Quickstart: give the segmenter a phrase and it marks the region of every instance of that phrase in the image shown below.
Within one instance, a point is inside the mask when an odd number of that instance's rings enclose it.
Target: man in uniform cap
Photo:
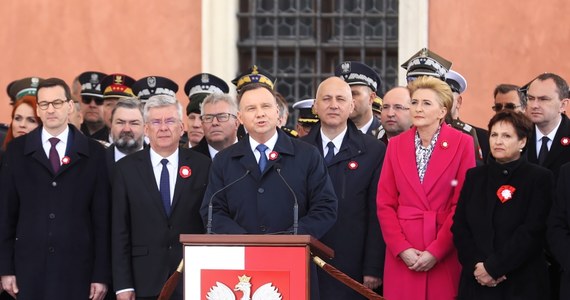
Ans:
[[[381,80],[378,74],[371,68],[365,64],[353,61],[346,61],[339,64],[335,69],[335,75],[341,78],[350,85],[355,106],[350,116],[350,118],[359,130],[366,134],[377,136],[380,129],[380,121],[372,115],[372,104],[377,96],[376,93],[381,86]]]
[[[453,70],[449,70],[446,74],[445,80],[451,88],[453,95],[453,105],[449,115],[451,118],[450,123],[453,127],[469,134],[473,137],[477,164],[484,164],[488,155],[490,150],[488,132],[481,128],[462,122],[459,118],[459,110],[462,104],[462,95],[467,87],[467,81],[461,74]]]
[[[21,98],[26,95],[36,95],[38,84],[44,79],[37,77],[29,77],[17,80],[10,83],[7,87],[7,92],[10,98],[10,104],[12,105]]]
[[[406,75],[408,83],[409,82],[420,76],[430,76],[438,78],[443,81],[445,79],[445,75],[451,67],[452,63],[444,58],[431,51],[426,48],[423,48],[400,66],[408,71]]]
[[[83,123],[81,126],[81,130],[86,136],[103,141],[108,141],[109,133],[109,129],[103,120],[103,95],[101,87],[101,80],[108,75],[94,71],[89,71],[81,74],[76,78],[80,86],[80,100],[81,113],[83,114]]]
[[[256,65],[254,65],[244,72],[239,75],[230,82],[235,85],[238,93],[243,86],[250,83],[261,83],[266,85],[273,89],[275,88],[276,78],[267,71],[261,68]]]
[[[176,97],[176,93],[178,90],[178,85],[173,81],[167,78],[159,76],[150,76],[139,79],[132,86],[132,90],[133,92],[143,104],[148,100],[148,98],[154,95],[166,95]]]
[[[186,108],[186,114],[189,120],[188,132],[187,132],[189,148],[195,147],[202,141],[202,150],[201,152],[207,155],[204,146],[207,148],[207,143],[204,139],[204,131],[201,119],[201,104],[208,95],[215,93],[227,94],[229,91],[229,87],[224,80],[210,73],[200,73],[191,77],[185,84],[184,91],[189,98],[189,102]]]
[[[381,110],[382,112],[383,99],[378,96],[376,96],[372,104],[372,109],[374,117],[375,117],[380,120]]]
[[[103,78],[101,83],[101,87],[103,94],[103,119],[107,127],[111,128],[111,115],[114,108],[118,100],[122,98],[129,98],[135,96],[132,90],[132,87],[135,82],[133,78],[123,74],[116,74],[111,74]]]
[[[297,120],[296,129],[300,137],[308,135],[311,130],[319,121],[318,115],[314,114],[312,108],[314,103],[314,99],[305,99],[307,100],[302,100],[295,103],[292,107],[298,110],[298,116]]]

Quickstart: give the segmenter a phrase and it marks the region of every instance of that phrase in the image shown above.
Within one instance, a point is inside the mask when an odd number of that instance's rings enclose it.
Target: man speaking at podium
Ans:
[[[238,118],[249,134],[244,139],[218,153],[211,167],[209,182],[202,206],[202,216],[209,233],[224,234],[307,234],[320,239],[335,223],[337,212],[337,199],[322,157],[316,148],[304,142],[289,138],[277,127],[279,113],[274,91],[268,85],[260,83],[249,83],[240,89],[238,100],[239,109]],[[318,299],[316,283],[312,282],[311,299]],[[293,209],[298,206],[298,210]]]

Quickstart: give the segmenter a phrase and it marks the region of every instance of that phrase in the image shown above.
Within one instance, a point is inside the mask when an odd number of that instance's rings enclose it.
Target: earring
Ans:
[[[519,151],[520,152],[522,153],[523,152],[523,148],[520,148]]]

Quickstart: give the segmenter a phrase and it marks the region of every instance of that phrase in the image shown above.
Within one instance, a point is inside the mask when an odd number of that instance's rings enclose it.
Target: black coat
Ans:
[[[134,287],[137,297],[156,297],[169,276],[175,271],[182,258],[182,246],[179,241],[179,234],[203,233],[204,229],[199,210],[207,182],[210,160],[202,155],[188,149],[179,149],[179,167],[189,166],[192,174],[186,178],[178,175],[172,204],[172,212],[169,218],[165,213],[150,159],[150,148],[146,148],[123,158],[116,163],[113,187],[112,242],[113,278],[115,291]],[[180,286],[174,299],[181,299]]]
[[[211,156],[209,150],[207,141],[204,136],[200,141],[195,147],[189,148],[192,150],[201,153],[211,159]]]
[[[552,207],[548,222],[548,240],[551,252],[561,267],[560,299],[570,299],[570,210],[570,162],[560,168],[558,180],[556,197]]]
[[[454,241],[462,267],[458,299],[548,299],[548,283],[547,266],[543,252],[547,216],[550,209],[554,185],[552,173],[547,169],[528,163],[524,158],[505,164],[499,164],[492,160],[486,165],[468,170],[457,206],[452,229]],[[481,286],[473,276],[474,268],[477,262],[483,262],[488,273],[496,279],[504,275],[508,278],[495,287]],[[510,200],[503,203],[499,200],[497,192],[502,185],[508,185],[516,188]]]
[[[110,195],[104,149],[99,143],[85,136],[70,125],[66,154],[71,161],[67,164],[63,164],[58,172],[54,174],[41,142],[41,127],[20,138],[13,140],[8,147],[2,168],[0,202],[0,275],[15,275],[20,291],[17,299],[88,299],[91,282],[110,283]]]
[[[555,179],[558,177],[559,170],[562,165],[570,161],[570,144],[563,145],[562,140],[565,138],[570,138],[570,121],[566,115],[562,114],[562,119],[559,127],[556,133],[550,149],[544,163],[544,167],[549,169],[554,173]],[[532,133],[527,142],[528,146],[526,152],[528,161],[532,163],[538,164],[536,145],[536,127],[534,127]]]
[[[337,220],[333,226],[321,240],[335,251],[335,258],[326,261],[361,283],[364,275],[382,278],[384,264],[385,246],[380,229],[376,211],[376,198],[378,182],[386,148],[384,144],[370,135],[362,134],[350,120],[347,131],[339,151],[327,166],[338,200],[338,213]],[[321,299],[365,299],[359,294],[355,292],[323,271],[319,271],[319,282]],[[322,141],[319,122],[303,140],[315,146],[323,156]]]

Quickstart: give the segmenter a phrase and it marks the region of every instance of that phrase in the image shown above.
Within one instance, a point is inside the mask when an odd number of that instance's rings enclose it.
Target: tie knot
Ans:
[[[261,154],[264,154],[265,152],[268,148],[267,146],[263,144],[259,144],[256,148]]]
[[[49,141],[52,147],[55,147],[56,145],[60,140],[57,138],[53,137],[49,139]]]
[[[545,136],[543,136],[542,139],[542,144],[545,144],[550,140],[549,137]]]
[[[331,141],[330,140],[327,144],[327,146],[330,151],[334,151],[335,146],[333,142]]]
[[[165,166],[167,165],[169,161],[167,160],[169,159],[162,159],[161,162],[162,165]]]

